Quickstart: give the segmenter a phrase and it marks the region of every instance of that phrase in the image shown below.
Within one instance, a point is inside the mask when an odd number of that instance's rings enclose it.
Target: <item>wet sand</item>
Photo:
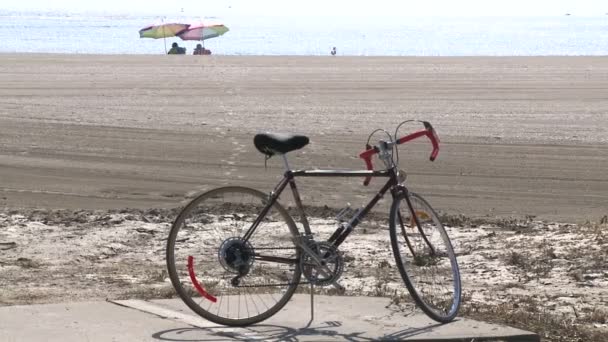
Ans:
[[[254,149],[251,138],[258,131],[295,132],[311,136],[311,145],[289,156],[293,168],[364,168],[357,155],[363,148],[368,134],[377,127],[392,131],[400,121],[413,118],[432,121],[443,141],[438,161],[428,162],[429,145],[422,141],[400,149],[401,167],[408,172],[411,189],[422,194],[441,212],[471,216],[527,216],[572,222],[597,221],[608,212],[608,86],[608,59],[600,57],[464,58],[159,56],[29,55],[0,54],[0,207],[11,209],[28,208],[104,209],[117,208],[169,208],[182,205],[189,195],[224,184],[241,184],[269,192],[282,174],[280,159],[272,158],[265,170],[263,156]],[[381,186],[380,178],[364,189],[360,179],[302,179],[300,192],[310,204],[361,205]],[[405,133],[419,126],[406,126],[400,131]],[[282,202],[292,202],[287,193]]]

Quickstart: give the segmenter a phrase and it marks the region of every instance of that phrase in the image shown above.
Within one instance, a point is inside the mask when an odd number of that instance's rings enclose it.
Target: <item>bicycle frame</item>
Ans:
[[[383,171],[367,170],[290,170],[287,161],[285,154],[283,156],[286,170],[282,179],[270,194],[268,202],[252,225],[242,238],[246,241],[250,238],[263,218],[278,199],[289,183],[297,209],[300,216],[300,222],[303,226],[305,235],[311,235],[312,231],[305,213],[295,180],[296,177],[388,177],[389,179],[379,191],[362,210],[358,211],[352,219],[346,224],[340,225],[328,240],[331,243],[336,247],[340,246],[342,243],[354,229],[386,193],[390,189],[393,196],[395,195],[394,189],[399,183],[396,171],[396,166]],[[409,204],[409,198],[406,198]]]
[[[306,136],[271,134],[259,134],[254,137],[255,147],[268,158],[276,155],[282,159],[285,165],[283,176],[270,193],[265,194],[247,187],[229,186],[213,189],[195,198],[182,210],[172,226],[167,245],[167,263],[172,284],[186,304],[201,316],[219,324],[239,326],[255,323],[268,318],[283,307],[301,284],[310,284],[311,320],[313,316],[314,286],[332,286],[342,294],[346,289],[339,282],[347,262],[339,248],[367,215],[375,216],[372,210],[388,192],[392,196],[384,201],[392,201],[388,215],[388,231],[394,258],[401,277],[417,305],[432,319],[444,323],[454,319],[461,302],[460,276],[453,247],[437,214],[424,198],[408,190],[405,184],[405,174],[399,168],[398,145],[422,137],[427,137],[433,146],[429,160],[434,161],[439,151],[439,138],[429,122],[421,121],[426,128],[398,138],[399,128],[408,120],[398,125],[393,136],[385,130],[375,130],[368,136],[365,148],[358,156],[365,162],[367,170],[304,169],[290,169],[286,154],[304,147],[310,141]],[[296,177],[358,177],[364,179],[363,186],[368,185],[371,178],[383,177],[387,180],[371,195],[368,204],[354,210],[348,207],[336,213],[336,226],[316,239],[313,232],[306,211],[312,214],[311,207],[304,206],[296,182]],[[201,257],[200,268],[207,279],[220,277],[217,282],[209,281],[211,292],[207,292],[196,276],[194,260],[197,255]],[[289,185],[296,207],[289,211],[279,204],[279,199]],[[207,237],[211,238],[202,251],[190,241],[192,237]],[[377,145],[370,145],[370,139],[379,131],[385,132],[388,139],[379,140]],[[271,307],[261,297],[259,302],[265,306],[259,310],[253,296],[261,295],[272,298]],[[184,278],[184,256],[187,257],[187,270],[192,286]],[[245,292],[244,302],[247,313],[241,311],[241,292]],[[383,164],[381,168],[374,169],[375,155]],[[253,314],[249,313],[248,297],[255,307]],[[211,303],[206,308],[201,305],[205,298]],[[427,294],[426,287],[440,295]],[[237,303],[230,304],[230,297],[237,298]],[[277,287],[270,290],[248,289]],[[182,241],[186,247],[177,246]],[[238,311],[235,317],[233,308]],[[222,304],[224,296],[227,302]]]
[[[407,193],[407,187],[400,185],[397,168],[392,159],[390,152],[394,146],[425,136],[429,138],[434,147],[429,160],[434,161],[439,151],[439,140],[430,122],[422,121],[426,129],[411,134],[391,142],[381,142],[378,147],[366,145],[367,149],[358,156],[366,162],[367,170],[291,170],[286,155],[282,154],[285,170],[283,178],[269,195],[269,201],[245,234],[242,239],[248,242],[262,220],[287,186],[289,184],[292,191],[295,203],[300,215],[300,221],[304,228],[304,234],[309,237],[312,233],[295,181],[295,177],[365,177],[364,185],[368,185],[371,177],[388,177],[389,179],[381,189],[362,210],[358,211],[355,215],[346,225],[341,224],[327,241],[336,247],[340,246],[347,237],[384,195],[390,190],[394,198],[399,190]],[[371,156],[378,153],[386,166],[386,170],[373,170]],[[414,214],[414,210],[408,195],[404,197],[417,227],[421,231],[421,227],[418,217]],[[426,237],[422,234],[426,243],[433,249]],[[414,252],[407,240],[408,247]],[[402,218],[399,223],[403,228]]]

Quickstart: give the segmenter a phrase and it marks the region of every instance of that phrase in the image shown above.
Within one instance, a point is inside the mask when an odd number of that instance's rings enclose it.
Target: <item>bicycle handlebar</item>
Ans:
[[[430,156],[430,161],[434,161],[438,155],[439,151],[439,139],[434,129],[430,123],[426,121],[423,121],[425,128],[424,130],[418,131],[401,138],[396,141],[397,145],[405,143],[423,136],[427,136],[431,142],[433,149]],[[373,155],[379,152],[379,149],[375,146],[371,146],[368,144],[366,144],[366,150],[360,153],[359,157],[363,159],[365,163],[368,170],[373,170],[373,164],[371,158]],[[363,185],[366,186],[371,182],[371,176],[367,176],[364,181]]]

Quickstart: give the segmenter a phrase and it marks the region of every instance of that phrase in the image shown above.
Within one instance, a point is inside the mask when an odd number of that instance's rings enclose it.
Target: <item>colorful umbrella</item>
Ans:
[[[227,27],[221,24],[198,24],[194,25],[191,25],[186,29],[176,34],[183,40],[193,40],[204,41],[204,40],[220,36],[229,31]]]
[[[171,37],[176,36],[176,34],[185,30],[190,26],[189,24],[173,23],[165,23],[167,24],[153,25],[143,28],[139,32],[141,38],[152,38],[156,39],[163,38],[165,49],[165,53],[167,53],[166,41],[165,37]]]
[[[156,39],[176,36],[180,32],[186,30],[190,25],[186,24],[176,23],[166,23],[168,24],[154,25],[143,28],[139,31],[140,38],[152,38]]]

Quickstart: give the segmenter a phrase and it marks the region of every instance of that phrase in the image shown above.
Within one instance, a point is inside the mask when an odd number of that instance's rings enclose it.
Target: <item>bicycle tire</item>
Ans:
[[[219,324],[231,326],[245,326],[262,321],[272,316],[287,303],[297,288],[302,274],[299,264],[300,250],[292,239],[298,235],[297,227],[288,212],[276,201],[262,219],[253,235],[248,240],[242,239],[244,233],[266,205],[269,196],[252,188],[230,186],[210,190],[193,199],[179,214],[172,225],[166,247],[166,260],[170,278],[177,293],[187,306],[202,317]],[[294,261],[283,264],[262,259],[263,257]],[[234,280],[238,274],[238,280],[235,286]]]
[[[389,222],[391,244],[397,267],[411,295],[417,304],[430,318],[441,323],[451,322],[457,315],[461,302],[461,283],[459,270],[455,254],[450,240],[436,213],[427,201],[417,194],[403,192],[395,197],[391,207]],[[406,196],[410,197],[411,209],[407,202]]]

